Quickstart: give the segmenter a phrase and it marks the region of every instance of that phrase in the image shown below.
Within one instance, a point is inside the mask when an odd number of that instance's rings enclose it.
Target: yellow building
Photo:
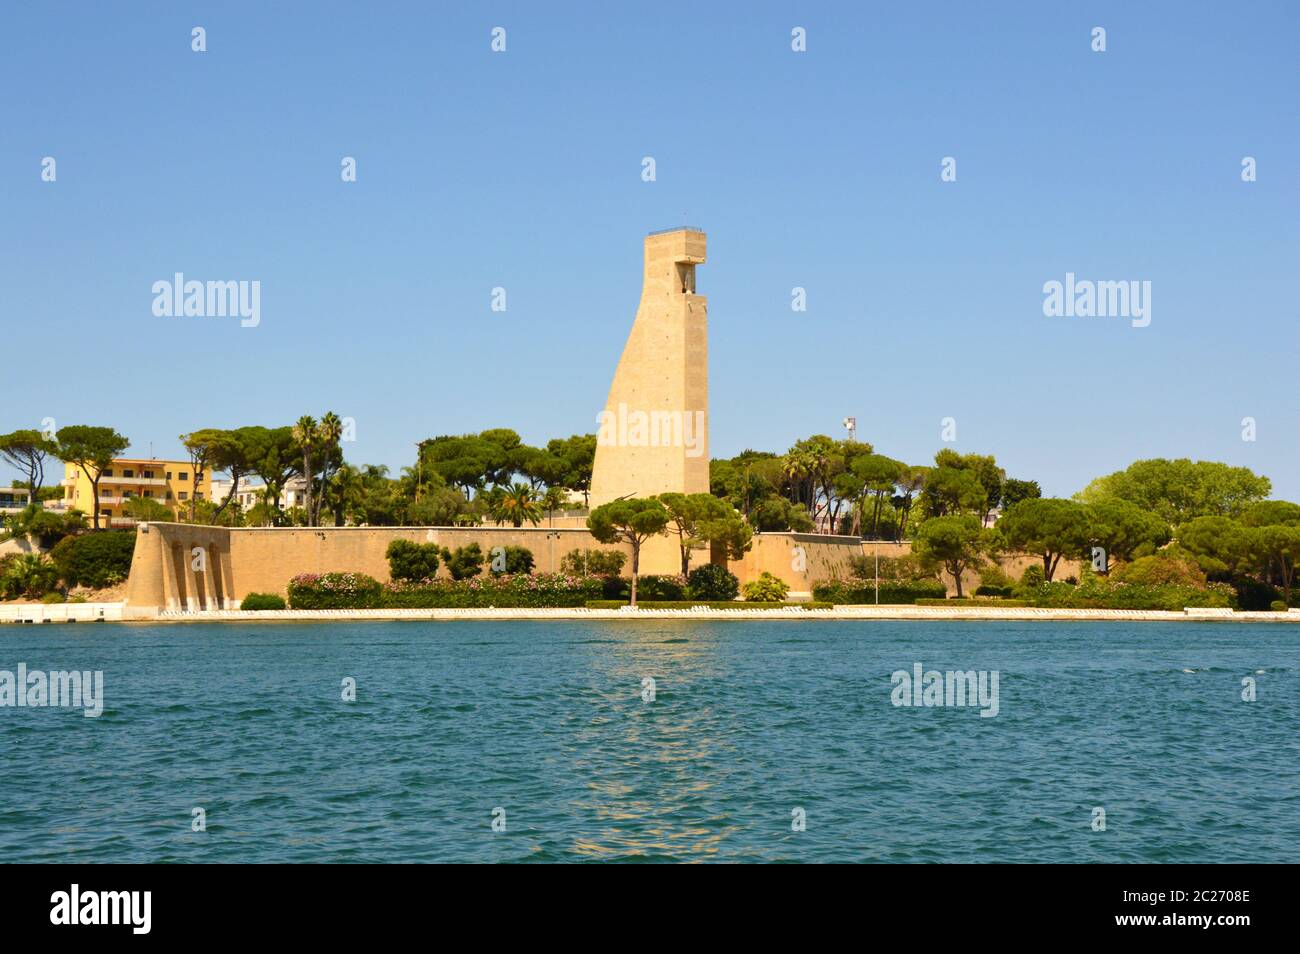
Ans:
[[[206,472],[197,478],[189,461],[171,461],[154,459],[118,458],[103,470],[99,483],[99,510],[101,526],[132,526],[135,522],[127,513],[128,502],[134,497],[150,498],[172,510],[186,509],[192,499],[206,499],[212,475]],[[63,507],[80,509],[90,517],[94,508],[91,482],[76,464],[66,463],[65,468]]]

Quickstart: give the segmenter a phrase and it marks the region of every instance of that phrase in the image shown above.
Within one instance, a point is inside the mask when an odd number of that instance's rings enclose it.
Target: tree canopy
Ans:
[[[31,495],[31,502],[39,502],[41,487],[44,481],[44,465],[48,458],[57,456],[58,446],[56,441],[47,437],[40,431],[33,429],[21,429],[0,436],[0,458],[26,475],[25,484]]]
[[[1029,498],[1018,503],[1003,514],[996,526],[1008,548],[1034,553],[1041,556],[1045,581],[1051,581],[1062,556],[1081,556],[1089,545],[1091,528],[1087,509],[1075,501],[1056,498]]]
[[[659,500],[643,498],[623,498],[595,508],[588,517],[587,524],[591,533],[601,543],[627,542],[631,545],[632,555],[631,605],[636,605],[637,583],[641,547],[646,540],[664,532],[670,520],[670,513]]]
[[[92,527],[99,529],[99,484],[103,471],[111,465],[113,459],[126,450],[129,445],[128,438],[109,427],[81,425],[70,425],[59,429],[56,434],[57,457],[78,467],[92,485]]]
[[[1075,497],[1086,504],[1116,498],[1128,501],[1143,509],[1157,514],[1169,524],[1176,526],[1200,516],[1238,516],[1251,505],[1266,498],[1271,493],[1271,481],[1246,468],[1213,461],[1194,461],[1185,458],[1172,460],[1158,458],[1136,461],[1124,470],[1094,480]]]

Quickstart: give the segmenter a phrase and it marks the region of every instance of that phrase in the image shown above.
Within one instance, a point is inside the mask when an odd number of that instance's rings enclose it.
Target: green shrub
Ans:
[[[454,580],[459,581],[471,578],[481,573],[485,558],[479,544],[475,542],[458,548],[454,551],[444,548],[442,554],[447,568]]]
[[[1185,608],[1228,608],[1234,606],[1235,592],[1228,584],[1213,583],[1200,587],[1171,584],[1146,585],[1094,578],[1076,586],[1063,582],[1044,583],[1033,589],[1020,588],[1018,595],[1032,606],[1054,608],[1088,608],[1180,611]]]
[[[58,570],[59,575],[67,586],[81,586],[97,589],[118,584],[128,577],[135,545],[135,532],[128,530],[106,530],[79,534],[63,538],[50,552],[50,556]]]
[[[372,608],[379,606],[382,588],[378,581],[364,574],[350,573],[327,573],[323,574],[305,574],[294,577],[288,585],[289,606],[295,609],[339,609]]]
[[[417,584],[394,583],[384,587],[379,597],[379,605],[385,608],[421,609],[434,608],[512,608],[579,607],[601,596],[603,579],[596,577],[575,577],[562,574],[503,574],[484,578],[459,581],[428,581]]]
[[[600,578],[602,582],[602,598],[609,600],[621,600],[626,603],[630,598],[630,579],[618,576],[604,576]]]
[[[44,594],[41,598],[42,604],[61,604],[65,602],[65,598],[63,594],[57,591],[52,591]]]
[[[1026,567],[1021,576],[1020,581],[1020,586],[1026,588],[1031,588],[1039,586],[1045,582],[1045,576],[1043,568],[1041,564],[1035,563]]]
[[[0,536],[0,540],[24,538],[44,548],[51,548],[71,534],[87,530],[86,516],[79,510],[73,509],[64,513],[48,510],[38,504],[33,504],[18,513],[10,515],[2,520],[4,531]]]
[[[24,597],[32,599],[42,597],[57,586],[60,574],[54,563],[42,554],[32,553],[8,554],[0,563],[0,597],[7,599]]]
[[[501,548],[493,548],[489,565],[490,571],[493,575],[500,575],[505,574],[514,575],[531,573],[535,565],[533,554],[529,549],[518,546],[506,546]]]
[[[748,583],[743,588],[744,597],[747,602],[779,602],[784,601],[789,592],[789,586],[782,580],[768,572],[764,571],[759,578]]]
[[[936,579],[886,581],[882,579],[879,588],[879,603],[884,604],[911,604],[922,598],[945,599],[947,592],[946,586]],[[816,582],[813,587],[813,599],[840,604],[871,604],[876,602],[876,592],[873,582],[831,580]]]
[[[1001,608],[1030,606],[1025,600],[998,598],[981,598],[977,596],[970,597],[947,599],[920,598],[915,601],[916,605],[923,606],[977,607],[994,607]]]
[[[1113,581],[1150,586],[1156,586],[1170,584],[1196,588],[1205,587],[1207,577],[1193,558],[1161,554],[1141,558],[1117,568],[1110,576]]]
[[[688,609],[699,606],[717,609],[757,610],[768,609],[779,609],[792,606],[804,609],[832,609],[834,604],[814,601],[800,602],[712,601],[644,601],[638,600],[638,609]],[[591,609],[620,609],[627,605],[625,601],[613,600],[590,600],[585,605]]]
[[[641,599],[650,600],[665,600],[672,601],[685,599],[686,593],[686,578],[679,575],[644,575],[638,576],[638,603]],[[630,596],[630,580],[628,590]]]
[[[717,564],[704,564],[692,570],[688,577],[687,596],[691,599],[714,600],[718,601],[733,600],[739,594],[740,586],[738,578],[725,567]]]
[[[241,602],[240,610],[282,610],[286,608],[285,600],[277,594],[257,593],[253,592],[246,595]]]
[[[1282,600],[1275,600],[1270,605],[1270,610],[1277,612],[1288,612],[1288,606],[1286,602]]]
[[[1231,577],[1230,583],[1236,592],[1238,607],[1244,610],[1265,610],[1275,601],[1280,600],[1280,591],[1270,584],[1261,581],[1253,577],[1242,575]]]
[[[1014,587],[1015,582],[997,562],[990,561],[980,567],[979,574],[981,589],[986,587],[992,590],[1005,590],[1007,596]],[[1003,595],[994,592],[992,595]]]
[[[981,584],[975,591],[976,597],[994,597],[1005,598],[1012,597],[1016,589],[1014,585],[995,585]]]
[[[437,544],[431,543],[420,544],[406,540],[394,540],[387,546],[386,557],[389,565],[390,575],[393,580],[414,581],[433,579],[436,575],[442,553],[442,549]]]
[[[638,603],[641,599],[662,600],[681,600],[686,598],[686,578],[680,575],[656,575],[638,575]],[[631,577],[603,576],[603,595],[604,599],[630,600]]]
[[[627,554],[621,551],[591,550],[583,550],[573,549],[561,557],[560,568],[562,572],[575,576],[616,576],[621,573],[627,560]]]

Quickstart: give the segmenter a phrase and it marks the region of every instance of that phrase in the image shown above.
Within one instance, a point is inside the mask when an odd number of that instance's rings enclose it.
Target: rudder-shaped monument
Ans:
[[[645,497],[663,492],[705,493],[709,491],[707,346],[707,299],[695,292],[695,266],[705,263],[706,235],[693,227],[652,233],[645,239],[642,293],[636,317],[613,378],[605,408],[601,413],[590,495],[592,508],[622,497]]]

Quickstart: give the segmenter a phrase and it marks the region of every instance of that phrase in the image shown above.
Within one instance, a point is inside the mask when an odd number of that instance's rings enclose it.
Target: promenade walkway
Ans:
[[[740,608],[630,609],[545,608],[293,610],[246,611],[240,610],[164,611],[146,622],[316,622],[428,620],[441,621],[472,620],[710,620],[747,621],[781,620],[820,621],[870,620],[1061,621],[1133,622],[1146,621],[1300,622],[1300,608],[1282,612],[1236,612],[1218,609],[1186,609],[1181,611],[919,606],[903,605],[883,606],[865,605],[810,610],[795,606],[778,609],[749,610]],[[0,604],[0,623],[44,623],[120,621],[124,618],[122,603],[87,603],[79,604]]]

